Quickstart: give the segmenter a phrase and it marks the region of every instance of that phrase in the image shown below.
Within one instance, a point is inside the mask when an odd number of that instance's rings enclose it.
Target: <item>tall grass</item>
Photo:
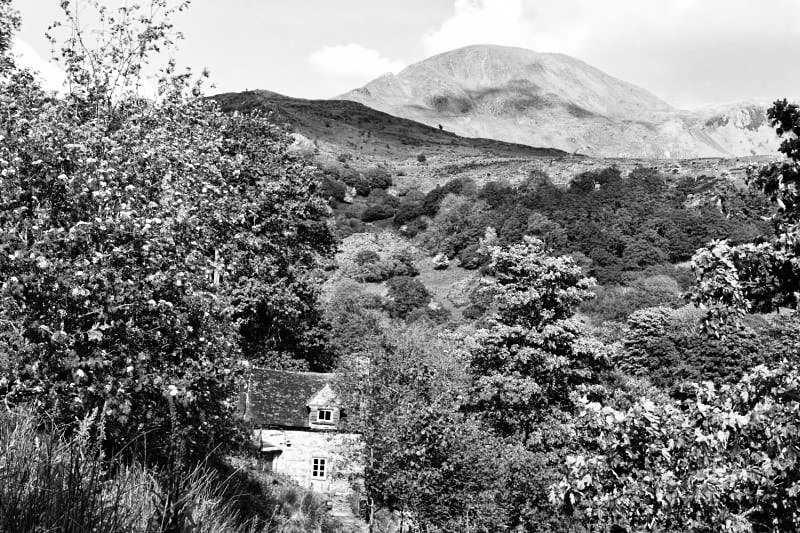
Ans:
[[[81,422],[77,430],[69,433],[44,423],[27,410],[0,410],[0,532],[81,533],[85,532],[182,533],[241,533],[321,531],[334,531],[339,529],[329,521],[322,501],[313,494],[275,479],[254,480],[245,472],[236,469],[226,475],[205,465],[163,471],[104,456],[102,446],[102,421],[92,415]],[[248,513],[248,507],[259,506],[259,512]]]

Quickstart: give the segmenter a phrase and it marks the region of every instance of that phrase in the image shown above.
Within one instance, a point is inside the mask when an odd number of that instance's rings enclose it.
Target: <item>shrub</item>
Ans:
[[[363,178],[371,189],[386,189],[392,186],[392,182],[391,173],[384,167],[379,166],[377,167],[371,167],[364,171]]]
[[[407,276],[399,276],[391,279],[387,282],[389,303],[388,308],[390,315],[394,317],[405,318],[414,310],[427,305],[431,300],[431,295],[422,283],[417,279]]]
[[[415,276],[419,274],[418,270],[414,264],[414,259],[411,252],[407,249],[396,252],[392,255],[391,260],[398,264],[394,270],[397,276]]]
[[[328,176],[324,176],[321,181],[320,188],[320,194],[324,197],[331,198],[337,201],[342,202],[346,198],[347,186],[343,183]]]
[[[405,225],[414,220],[424,215],[423,204],[424,196],[418,193],[410,193],[401,200],[394,217],[394,221],[395,225],[400,226]]]
[[[354,260],[355,264],[360,266],[368,264],[374,264],[380,261],[380,257],[378,253],[372,250],[360,250],[355,256]]]
[[[423,153],[419,153],[416,158],[418,162],[423,163],[427,162],[427,158],[425,154]]]
[[[773,361],[785,352],[772,342],[767,334],[761,333],[762,327],[726,327],[719,338],[708,337],[703,330],[700,311],[696,310],[690,312],[676,311],[661,307],[640,310],[632,313],[628,321],[628,330],[624,340],[624,349],[618,359],[619,368],[631,374],[648,377],[654,385],[667,389],[674,395],[681,396],[690,382],[713,381],[718,384],[735,382],[750,368],[760,364]]]
[[[600,321],[623,320],[636,310],[659,306],[677,308],[684,304],[684,300],[680,295],[681,288],[673,277],[662,275],[644,277],[635,279],[629,286],[614,285],[602,287],[597,290],[597,297],[582,305],[581,310]]]
[[[387,259],[381,259],[378,253],[371,250],[363,250],[358,252],[354,260],[356,267],[355,271],[350,274],[353,279],[364,282],[381,282],[397,276],[415,276],[419,273],[413,263],[413,259],[408,251],[401,251],[396,253]]]
[[[379,220],[384,220],[393,217],[396,211],[394,208],[386,204],[381,203],[368,205],[362,213],[360,218],[364,222],[373,222]]]

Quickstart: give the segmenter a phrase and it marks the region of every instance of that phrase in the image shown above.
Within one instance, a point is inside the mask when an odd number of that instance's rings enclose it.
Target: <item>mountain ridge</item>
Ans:
[[[642,88],[614,77],[580,60],[564,54],[541,53],[521,48],[492,45],[472,45],[436,55],[407,67],[396,75],[385,74],[361,87],[334,98],[354,101],[388,114],[443,128],[465,137],[479,137],[529,145],[555,148],[569,152],[601,157],[664,158],[735,157],[774,153],[779,143],[766,121],[766,104],[748,102],[713,106],[694,111],[679,110]]]

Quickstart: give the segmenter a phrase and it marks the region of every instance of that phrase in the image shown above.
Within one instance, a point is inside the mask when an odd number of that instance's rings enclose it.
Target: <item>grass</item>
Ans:
[[[81,422],[77,431],[68,434],[61,428],[54,427],[24,409],[0,410],[0,532],[19,533],[33,532],[74,533],[92,532],[175,533],[284,533],[306,531],[334,532],[341,529],[327,516],[324,502],[315,495],[280,479],[255,479],[242,468],[227,472],[204,465],[167,472],[102,456],[103,421],[92,415]]]

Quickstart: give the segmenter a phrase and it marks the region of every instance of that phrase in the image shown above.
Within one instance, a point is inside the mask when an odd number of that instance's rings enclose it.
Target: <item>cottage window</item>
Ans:
[[[332,420],[332,410],[319,410],[317,416],[317,420],[319,421],[323,421],[328,422]]]
[[[324,479],[326,476],[326,459],[322,458],[314,458],[312,464],[312,478]]]

